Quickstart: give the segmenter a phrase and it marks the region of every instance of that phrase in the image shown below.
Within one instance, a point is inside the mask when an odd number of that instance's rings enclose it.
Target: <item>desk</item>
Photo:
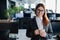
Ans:
[[[13,32],[17,33],[18,31],[18,22],[16,21],[9,20],[11,21],[5,20],[0,20],[0,31],[9,30],[11,31],[9,32]]]

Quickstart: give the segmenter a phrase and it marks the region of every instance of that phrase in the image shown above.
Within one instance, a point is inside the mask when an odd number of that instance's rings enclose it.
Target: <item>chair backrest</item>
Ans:
[[[55,35],[60,33],[60,22],[52,22],[52,24],[53,34]]]
[[[27,29],[28,26],[28,22],[32,19],[30,18],[21,18],[19,21],[19,29]]]

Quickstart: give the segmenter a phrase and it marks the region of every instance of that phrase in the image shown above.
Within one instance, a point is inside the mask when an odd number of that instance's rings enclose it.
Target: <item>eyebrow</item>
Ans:
[[[37,9],[37,10],[44,11],[44,10]]]

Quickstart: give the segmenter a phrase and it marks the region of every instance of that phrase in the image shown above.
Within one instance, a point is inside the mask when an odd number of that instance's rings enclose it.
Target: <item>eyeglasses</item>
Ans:
[[[44,10],[37,9],[37,11],[41,12],[39,13],[44,13]]]
[[[45,11],[43,10],[37,9],[38,11],[43,12]]]

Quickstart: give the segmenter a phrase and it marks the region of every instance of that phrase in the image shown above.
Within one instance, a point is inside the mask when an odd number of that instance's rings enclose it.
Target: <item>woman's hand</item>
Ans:
[[[40,30],[40,36],[42,37],[46,37],[46,33],[45,30]]]
[[[39,35],[40,34],[40,30],[37,29],[34,31],[35,35]]]

